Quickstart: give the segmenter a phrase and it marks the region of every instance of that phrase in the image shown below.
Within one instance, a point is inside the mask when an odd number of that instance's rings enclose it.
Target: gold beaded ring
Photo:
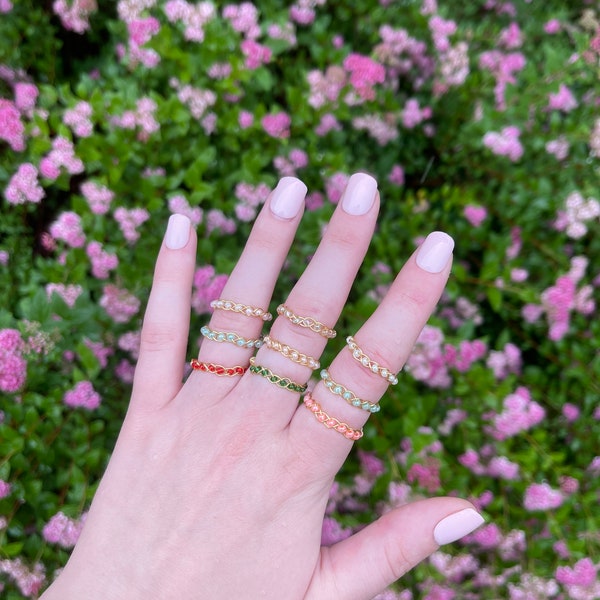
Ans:
[[[217,310],[217,309],[239,313],[251,317],[256,317],[260,318],[264,321],[268,321],[272,320],[272,314],[260,308],[224,299],[219,299],[211,301],[210,305],[213,309]]]
[[[246,348],[260,348],[262,344],[262,338],[254,339],[247,339],[233,332],[223,332],[212,330],[206,325],[200,329],[200,333],[209,340],[221,343],[224,342],[231,343],[239,347]]]
[[[321,363],[316,359],[290,347],[273,338],[266,334],[263,339],[264,345],[268,348],[277,351],[290,360],[301,365],[306,366],[313,370],[319,369]]]
[[[282,304],[277,307],[277,313],[281,316],[285,316],[292,323],[301,327],[308,328],[326,338],[331,339],[336,336],[336,331],[320,322],[310,317],[302,316],[297,315],[283,304]]]
[[[294,382],[288,378],[279,376],[275,374],[268,368],[260,365],[255,364],[255,360],[253,356],[250,360],[249,372],[263,377],[273,384],[293,392],[304,393],[309,385],[307,384],[302,385]]]
[[[242,375],[247,371],[247,367],[238,366],[230,367],[226,367],[213,363],[202,362],[196,359],[192,359],[190,362],[192,369],[211,373],[220,376],[232,377]]]
[[[320,405],[312,396],[309,391],[303,398],[303,402],[306,408],[310,410],[314,415],[316,419],[326,427],[339,433],[348,439],[354,441],[359,440],[363,435],[363,428],[357,429],[353,428],[349,425],[329,415],[323,411]]]
[[[363,366],[373,373],[378,375],[387,380],[389,384],[394,385],[398,384],[398,379],[394,373],[388,368],[382,366],[368,357],[357,344],[352,336],[348,336],[346,340],[347,345],[351,352],[354,359],[358,361]]]
[[[371,413],[375,413],[380,411],[380,405],[367,400],[364,400],[358,397],[351,391],[345,387],[331,379],[331,377],[327,369],[323,369],[320,373],[320,376],[324,384],[330,392],[343,398],[348,404]]]

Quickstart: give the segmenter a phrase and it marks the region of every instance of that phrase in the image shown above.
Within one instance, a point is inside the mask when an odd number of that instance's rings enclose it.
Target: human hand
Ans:
[[[182,385],[189,328],[190,296],[196,256],[196,237],[187,217],[173,215],[157,260],[153,286],[144,320],[140,353],[129,409],[108,468],[96,493],[80,538],[62,574],[43,596],[44,600],[250,598],[368,600],[445,543],[469,533],[484,521],[468,501],[455,498],[430,498],[397,508],[346,540],[321,548],[321,530],[331,484],[353,445],[351,434],[359,431],[371,413],[349,404],[319,381],[311,396],[341,431],[327,428],[316,418],[319,414],[298,403],[299,394],[252,372],[230,377],[195,370]],[[375,180],[363,173],[353,176],[308,267],[283,304],[295,313],[332,327],[338,319],[373,232],[380,203]],[[366,357],[395,373],[400,370],[441,294],[450,271],[453,241],[438,231],[430,235],[402,269],[382,303],[357,333],[351,332]],[[307,186],[295,178],[284,178],[268,199],[255,224],[242,255],[222,292],[222,298],[255,307],[267,307],[302,214]],[[347,347],[327,367],[331,378],[373,407],[390,383],[355,360]],[[315,330],[297,325],[284,315],[275,318],[269,337],[317,360],[328,341]],[[227,310],[214,310],[209,327],[214,332],[235,332],[234,341],[259,339],[264,320]],[[312,369],[263,344],[256,355],[255,364],[301,385],[309,379]],[[197,359],[205,364],[246,367],[255,349],[204,339]]]

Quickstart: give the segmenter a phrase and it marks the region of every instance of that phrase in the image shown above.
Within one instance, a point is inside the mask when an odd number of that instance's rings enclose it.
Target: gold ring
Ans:
[[[320,365],[320,362],[314,358],[298,351],[274,339],[268,335],[263,337],[263,342],[266,347],[279,352],[285,357],[294,362],[308,367],[313,370],[319,369]]]
[[[378,375],[387,380],[389,384],[396,385],[398,382],[396,375],[388,368],[382,366],[368,357],[357,344],[352,336],[348,336],[346,340],[347,345],[351,352],[354,359],[358,361],[363,366],[373,373]]]
[[[301,327],[308,328],[324,337],[331,339],[336,336],[336,331],[320,322],[310,317],[302,316],[297,315],[283,304],[282,304],[277,307],[277,313],[282,316],[285,316],[292,323]]]
[[[260,308],[223,299],[219,299],[211,301],[210,305],[213,309],[217,309],[239,313],[251,317],[258,317],[265,321],[270,321],[272,318],[272,314]]]

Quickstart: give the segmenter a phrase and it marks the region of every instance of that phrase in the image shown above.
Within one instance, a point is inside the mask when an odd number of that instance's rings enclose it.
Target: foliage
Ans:
[[[65,561],[113,446],[129,392],[141,317],[162,230],[170,212],[186,212],[196,221],[200,243],[192,332],[205,322],[218,277],[231,271],[258,207],[281,175],[295,174],[309,185],[308,210],[274,297],[282,298],[301,272],[349,174],[362,169],[377,177],[383,206],[379,227],[338,328],[353,333],[375,308],[397,270],[427,231],[445,230],[457,240],[454,272],[439,308],[419,340],[397,388],[391,388],[332,492],[328,522],[352,530],[392,506],[432,493],[469,495],[490,523],[458,545],[451,560],[446,548],[403,579],[400,592],[389,591],[380,598],[600,598],[597,580],[600,520],[598,516],[600,325],[597,319],[600,204],[593,198],[600,157],[599,87],[600,25],[590,2],[474,1],[460,6],[443,0],[334,2],[300,0],[291,7],[269,0],[256,6],[131,0],[113,2],[0,0],[0,187],[3,191],[0,225],[0,586],[7,598],[35,597]],[[342,343],[329,343],[323,363],[331,359]],[[51,530],[61,512],[62,534],[54,538]]]

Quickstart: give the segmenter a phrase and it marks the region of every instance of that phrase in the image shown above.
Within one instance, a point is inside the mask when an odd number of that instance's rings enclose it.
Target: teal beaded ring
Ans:
[[[222,332],[211,330],[208,326],[204,326],[200,329],[200,333],[206,338],[212,341],[219,342],[228,342],[242,348],[260,348],[263,342],[261,338],[257,339],[246,339],[233,332]]]
[[[350,390],[332,380],[327,369],[321,369],[320,376],[324,384],[330,392],[343,398],[348,404],[371,413],[375,413],[380,411],[380,405],[358,397]]]
[[[293,392],[304,393],[308,387],[307,384],[301,385],[292,381],[288,378],[279,376],[275,374],[269,369],[263,366],[255,364],[254,358],[250,358],[250,363],[249,372],[263,377],[275,385]]]

